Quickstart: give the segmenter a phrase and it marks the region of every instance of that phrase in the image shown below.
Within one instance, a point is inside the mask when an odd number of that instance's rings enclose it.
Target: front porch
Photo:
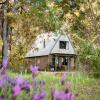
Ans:
[[[75,56],[71,55],[57,54],[53,54],[51,58],[51,62],[49,63],[49,67],[50,71],[70,71],[74,69],[75,69]]]

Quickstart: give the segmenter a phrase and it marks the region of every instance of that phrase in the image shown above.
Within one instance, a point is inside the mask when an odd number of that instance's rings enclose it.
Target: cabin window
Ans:
[[[62,49],[69,49],[69,42],[67,41],[59,41],[59,48]]]

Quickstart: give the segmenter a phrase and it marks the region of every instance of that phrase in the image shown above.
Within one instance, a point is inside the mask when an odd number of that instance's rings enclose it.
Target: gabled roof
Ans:
[[[39,56],[43,56],[51,54],[59,53],[62,54],[60,53],[65,54],[75,54],[75,51],[68,36],[65,34],[61,34],[63,35],[59,34],[55,33],[57,34],[54,33],[42,33],[44,34],[40,34],[37,38],[34,44],[32,45],[33,49],[28,52],[25,57],[32,57]],[[63,50],[65,49],[59,49],[59,40],[69,41],[69,49],[67,50],[68,49]],[[44,48],[43,44],[44,46],[44,39],[45,41],[45,48]]]

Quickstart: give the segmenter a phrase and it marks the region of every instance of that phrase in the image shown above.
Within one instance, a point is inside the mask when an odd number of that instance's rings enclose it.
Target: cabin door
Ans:
[[[61,70],[65,70],[63,71],[68,70],[68,57],[64,56],[60,56],[59,58],[58,56],[58,69]]]

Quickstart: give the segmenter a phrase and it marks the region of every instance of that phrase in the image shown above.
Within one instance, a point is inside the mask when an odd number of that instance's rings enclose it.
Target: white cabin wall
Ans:
[[[70,54],[75,54],[74,48],[73,47],[68,37],[66,36],[68,35],[61,35],[59,39],[52,50],[51,54],[52,53],[57,53]],[[69,48],[67,49],[60,49],[59,46],[59,41],[68,41],[69,43]]]

